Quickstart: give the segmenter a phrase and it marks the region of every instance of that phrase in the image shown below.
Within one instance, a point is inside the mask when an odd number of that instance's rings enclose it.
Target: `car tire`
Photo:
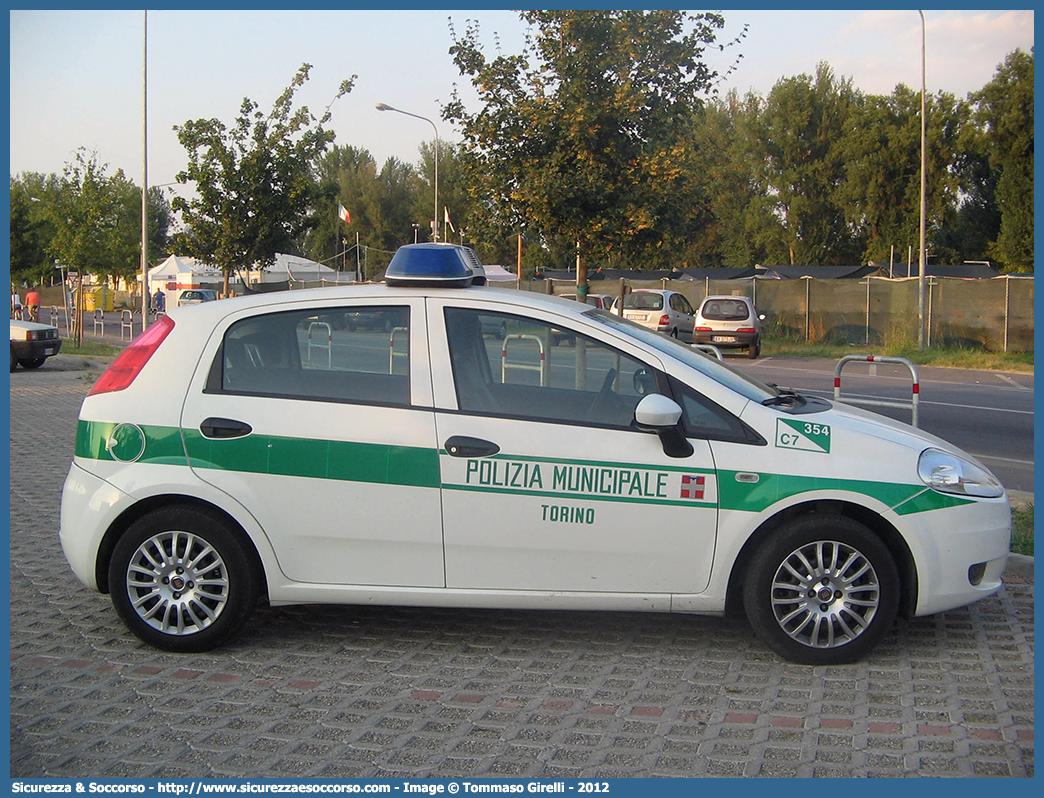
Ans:
[[[197,507],[172,506],[152,511],[133,523],[115,545],[109,567],[109,587],[114,608],[130,630],[143,641],[162,650],[177,652],[198,652],[210,650],[231,640],[248,620],[261,593],[262,571],[251,546],[215,513]]]
[[[47,358],[30,358],[28,359],[22,359],[17,362],[24,368],[29,369],[36,369],[41,367]]]
[[[749,359],[756,359],[760,354],[760,339],[755,339],[748,348],[747,354]]]
[[[899,608],[900,581],[895,561],[882,541],[863,524],[841,515],[811,514],[791,520],[775,530],[749,562],[743,586],[744,606],[748,619],[761,641],[788,661],[811,665],[835,665],[856,661],[867,652],[892,628]]]
[[[15,354],[14,348],[12,344],[10,351],[10,372],[14,372],[16,369],[18,364],[18,360]]]
[[[673,328],[670,334],[670,337],[676,340],[680,339],[679,338],[679,333],[677,328]]]

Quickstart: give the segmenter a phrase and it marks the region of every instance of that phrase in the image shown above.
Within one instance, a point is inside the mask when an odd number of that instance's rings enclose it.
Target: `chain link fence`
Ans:
[[[808,278],[790,280],[614,281],[591,281],[589,291],[619,296],[622,282],[630,290],[645,288],[668,289],[683,293],[695,307],[709,294],[750,296],[759,312],[767,317],[763,325],[769,334],[803,341],[876,345],[918,341],[918,279],[910,278],[895,279],[872,277],[859,280],[820,280]],[[974,280],[928,277],[926,283],[927,344],[931,345],[956,346],[999,352],[1033,351],[1034,322],[1034,282],[1032,277],[1004,276],[999,278]],[[518,283],[520,289],[546,293],[576,293],[575,281],[541,280]]]

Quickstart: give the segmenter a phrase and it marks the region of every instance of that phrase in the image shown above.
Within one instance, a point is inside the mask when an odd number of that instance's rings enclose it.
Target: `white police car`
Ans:
[[[98,381],[82,405],[75,454],[62,497],[61,542],[74,572],[89,587],[107,593],[131,631],[154,646],[177,651],[204,650],[225,642],[244,625],[262,594],[273,604],[322,603],[719,613],[741,604],[764,643],[791,661],[826,664],[855,660],[890,630],[897,614],[924,615],[960,606],[997,591],[1008,550],[1011,514],[1004,489],[984,467],[942,440],[865,411],[766,387],[684,345],[612,314],[570,300],[469,285],[475,273],[459,246],[424,243],[400,248],[386,274],[387,284],[265,294],[171,311],[140,336]],[[553,333],[565,329],[575,336],[575,347],[553,347]],[[345,320],[373,315],[382,325],[352,325]],[[481,334],[503,323],[504,340]]]

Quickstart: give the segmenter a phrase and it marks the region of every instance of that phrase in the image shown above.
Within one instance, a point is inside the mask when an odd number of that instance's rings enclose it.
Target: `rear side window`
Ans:
[[[409,308],[399,306],[367,306],[276,313],[256,316],[236,322],[226,332],[219,355],[211,371],[207,391],[322,401],[400,405],[409,405]]]
[[[676,311],[687,314],[692,315],[693,311],[692,307],[686,298],[680,294],[672,294],[670,301],[671,307]]]

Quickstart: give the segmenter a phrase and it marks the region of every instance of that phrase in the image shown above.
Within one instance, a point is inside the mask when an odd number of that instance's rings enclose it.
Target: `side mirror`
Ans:
[[[683,410],[674,400],[661,394],[648,394],[640,401],[635,410],[635,421],[639,429],[656,433],[659,437],[665,454],[673,458],[685,458],[691,456],[694,450],[690,442],[685,437],[679,424]]]

